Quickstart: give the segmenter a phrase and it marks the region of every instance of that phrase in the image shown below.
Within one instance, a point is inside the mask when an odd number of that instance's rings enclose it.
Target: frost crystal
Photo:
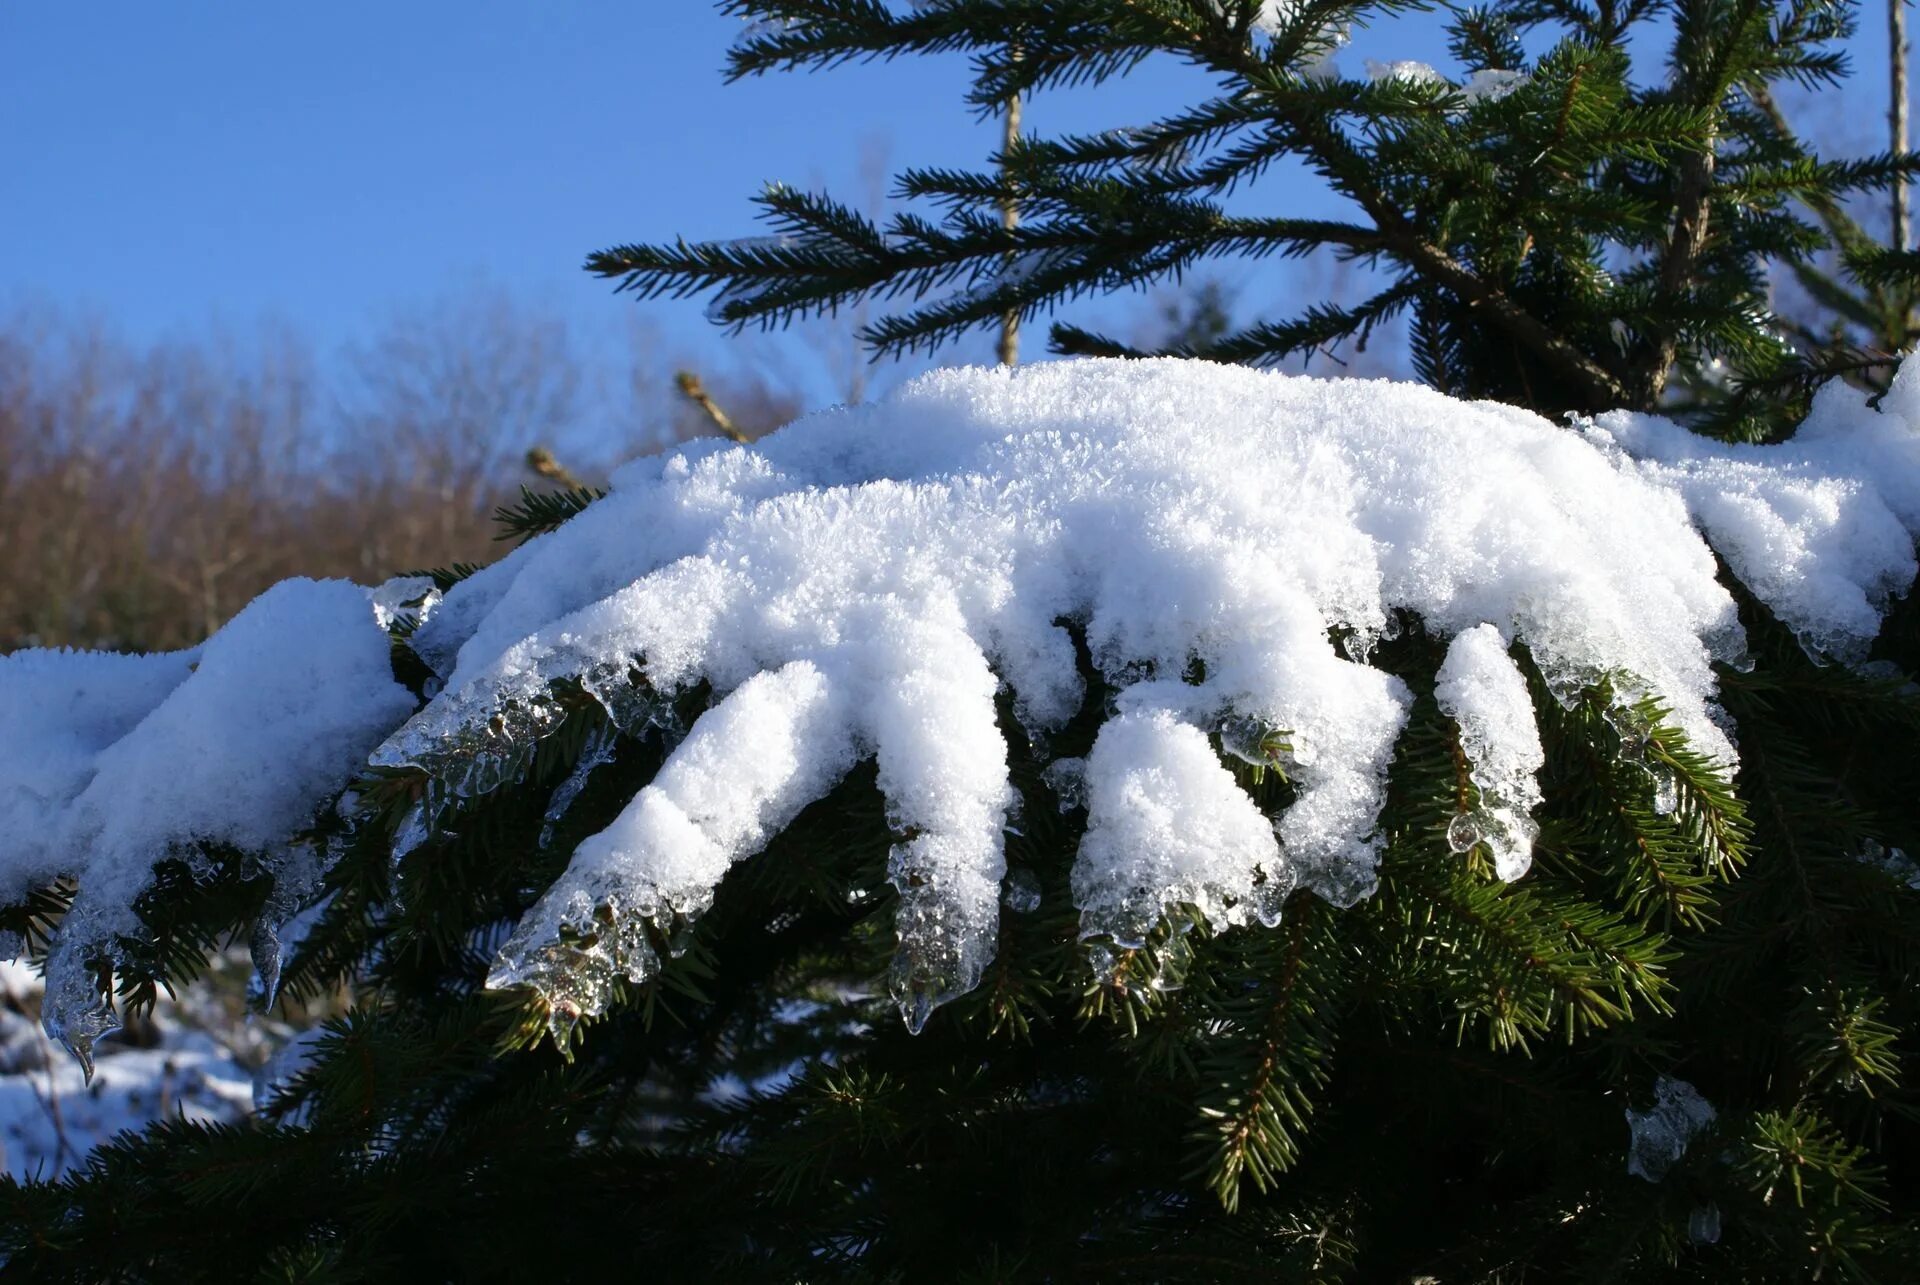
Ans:
[[[1625,1113],[1630,1132],[1627,1172],[1651,1182],[1659,1182],[1683,1156],[1693,1137],[1708,1127],[1716,1117],[1715,1109],[1702,1098],[1690,1083],[1662,1075],[1655,1082],[1655,1105],[1643,1113],[1628,1109]]]
[[[385,630],[400,627],[412,630],[427,619],[442,597],[433,578],[424,576],[410,576],[391,579],[367,591],[378,625]]]
[[[1496,101],[1507,96],[1530,79],[1527,73],[1515,70],[1493,69],[1483,69],[1471,73],[1460,89],[1461,95],[1469,105],[1484,101]]]
[[[1036,876],[1029,870],[1023,867],[1009,868],[1006,876],[1003,901],[1009,910],[1017,914],[1030,914],[1039,908],[1043,899],[1042,888]]]
[[[1449,829],[1449,843],[1458,852],[1483,842],[1489,847],[1498,877],[1510,881],[1521,877],[1530,866],[1533,841],[1539,829],[1529,817],[1542,798],[1536,776],[1545,759],[1525,682],[1497,628],[1482,623],[1455,636],[1438,673],[1435,696],[1440,707],[1459,727],[1461,742],[1480,801],[1479,815],[1470,818],[1472,837],[1467,839],[1461,815]]]
[[[1385,81],[1401,81],[1412,84],[1427,84],[1444,83],[1444,79],[1436,69],[1428,63],[1412,60],[1381,61],[1369,59],[1364,61],[1364,69],[1369,80],[1377,83]]]
[[[1527,73],[1515,70],[1484,69],[1471,73],[1465,81],[1456,87],[1460,98],[1469,107],[1484,101],[1499,101],[1528,81]],[[1365,60],[1364,67],[1368,79],[1375,83],[1398,81],[1410,84],[1449,84],[1431,64],[1414,60]]]

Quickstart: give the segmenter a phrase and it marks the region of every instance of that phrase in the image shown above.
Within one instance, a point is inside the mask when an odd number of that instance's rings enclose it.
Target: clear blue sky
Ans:
[[[577,270],[586,251],[622,240],[752,234],[748,196],[773,178],[858,195],[862,154],[880,139],[893,162],[973,164],[993,148],[995,127],[975,121],[960,101],[964,66],[916,61],[723,85],[718,70],[738,26],[702,0],[586,0],[540,4],[485,0],[342,0],[334,4],[0,0],[0,303],[30,298],[93,310],[138,340],[277,317],[326,346],[365,336],[397,308],[421,304],[475,276],[559,308],[585,332],[623,333],[634,307]],[[1103,93],[1044,96],[1029,112],[1040,131],[1113,126],[1185,96],[1192,84],[1180,68],[1154,67]],[[1365,35],[1345,61],[1371,56],[1446,60],[1433,16]],[[699,348],[719,343],[694,304],[642,304],[674,342]],[[1849,97],[1881,109],[1883,18],[1872,10],[1857,51],[1864,77]],[[1301,212],[1325,211],[1327,198],[1306,178],[1261,189]],[[1242,295],[1250,310],[1291,311],[1290,301]],[[1261,293],[1287,294],[1283,275],[1253,278]],[[985,340],[959,356],[984,359]]]

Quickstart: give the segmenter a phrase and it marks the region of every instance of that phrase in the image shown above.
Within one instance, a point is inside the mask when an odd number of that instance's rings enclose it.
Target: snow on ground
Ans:
[[[1368,649],[1408,611],[1451,647],[1439,699],[1460,723],[1484,809],[1463,822],[1516,878],[1529,860],[1539,738],[1506,648],[1521,640],[1562,699],[1609,674],[1627,698],[1658,695],[1700,752],[1731,770],[1736,758],[1714,703],[1714,661],[1739,661],[1744,645],[1732,599],[1716,579],[1715,548],[1813,648],[1848,657],[1873,635],[1888,596],[1911,583],[1920,510],[1920,369],[1902,375],[1877,413],[1844,387],[1824,393],[1803,435],[1780,447],[1722,447],[1645,416],[1571,426],[1405,384],[1308,378],[1159,360],[934,371],[876,404],[825,411],[751,446],[695,442],[625,468],[607,498],[434,601],[411,644],[444,680],[436,696],[371,754],[377,766],[426,770],[455,795],[483,792],[524,772],[533,745],[561,722],[549,684],[576,679],[627,730],[665,719],[662,698],[704,680],[720,697],[621,816],[593,839],[503,946],[492,981],[546,989],[558,1023],[601,1005],[615,975],[643,978],[656,966],[642,924],[698,916],[722,875],[869,755],[900,837],[890,872],[902,893],[895,989],[910,1023],[974,984],[995,948],[1011,790],[995,699],[1003,683],[1037,753],[1082,701],[1071,621],[1117,697],[1091,754],[1070,772],[1091,820],[1072,880],[1086,932],[1128,939],[1173,901],[1196,901],[1228,922],[1270,919],[1276,894],[1298,884],[1347,905],[1373,888],[1386,769],[1412,698],[1400,680],[1366,664]],[[0,714],[23,709],[35,739],[0,755],[0,808],[63,844],[0,850],[0,880],[42,879],[55,852],[75,852],[91,942],[143,883],[158,847],[195,835],[269,847],[332,792],[408,707],[384,672],[386,641],[362,592],[301,582],[271,591],[190,659],[119,660],[32,652],[0,661]],[[1234,753],[1270,756],[1297,786],[1297,802],[1275,819],[1238,803],[1207,736]],[[107,782],[143,804],[134,827],[110,807]],[[47,674],[71,685],[72,703],[45,705]],[[593,934],[593,945],[558,947],[562,928]]]
[[[42,992],[40,978],[23,963],[0,960],[0,1167],[13,1178],[51,1180],[84,1163],[89,1151],[120,1133],[173,1117],[205,1122],[232,1122],[251,1111],[255,1078],[235,1050],[220,1042],[177,1003],[162,1002],[149,1031],[157,1041],[153,1047],[132,1047],[115,1041],[102,1042],[90,1083],[78,1062],[58,1049],[35,1018]]]

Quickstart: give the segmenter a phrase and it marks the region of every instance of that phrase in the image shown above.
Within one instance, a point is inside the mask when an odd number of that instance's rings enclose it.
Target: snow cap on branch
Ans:
[[[897,840],[888,871],[900,894],[893,986],[910,1023],[975,984],[995,949],[1011,789],[1006,736],[1024,734],[1037,758],[1084,702],[1081,644],[1112,695],[1109,722],[1069,777],[1090,822],[1071,881],[1087,932],[1134,941],[1157,914],[1190,904],[1225,923],[1270,922],[1295,885],[1345,906],[1374,888],[1387,770],[1413,695],[1366,656],[1409,613],[1449,647],[1435,697],[1457,725],[1481,804],[1474,831],[1507,879],[1527,868],[1541,745],[1512,641],[1563,701],[1606,678],[1621,701],[1657,698],[1704,759],[1732,769],[1711,663],[1740,658],[1745,640],[1699,523],[1734,569],[1814,646],[1842,651],[1871,636],[1886,598],[1911,582],[1920,497],[1913,378],[1903,372],[1881,413],[1842,389],[1823,396],[1803,437],[1777,447],[1724,447],[1635,416],[1570,429],[1509,407],[1462,403],[1416,385],[1304,378],[1170,359],[932,372],[874,405],[832,409],[749,446],[699,441],[626,467],[604,500],[446,593],[408,641],[445,684],[417,715],[387,672],[387,646],[362,590],[296,581],[267,593],[195,655],[128,659],[26,653],[0,662],[0,708],[26,733],[0,759],[0,874],[17,893],[59,872],[78,875],[81,895],[55,954],[63,977],[85,990],[84,959],[121,930],[156,858],[190,839],[271,851],[371,754],[374,765],[428,774],[427,802],[483,793],[524,776],[536,744],[566,721],[554,685],[576,683],[627,733],[674,726],[673,698],[705,683],[715,695],[650,785],[574,858],[502,949],[492,981],[544,990],[558,1028],[606,1005],[614,979],[649,977],[733,863],[749,857],[863,758],[874,758]],[[1284,771],[1294,801],[1268,816],[1233,784],[1221,751]],[[550,824],[580,788],[556,790]],[[404,843],[432,829],[424,810]]]

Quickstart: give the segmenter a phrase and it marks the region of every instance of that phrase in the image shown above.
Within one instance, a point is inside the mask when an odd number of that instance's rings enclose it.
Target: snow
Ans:
[[[664,768],[608,827],[588,839],[498,953],[492,983],[542,989],[558,1031],[606,1004],[616,979],[650,977],[724,878],[863,758],[874,758],[896,839],[888,874],[900,893],[893,988],[910,1025],[974,984],[993,954],[1007,873],[1001,835],[1013,821],[1006,737],[1026,737],[1061,805],[1089,819],[1071,882],[1085,933],[1119,944],[1140,939],[1161,912],[1191,904],[1224,923],[1270,922],[1291,887],[1349,905],[1374,888],[1387,769],[1413,699],[1404,682],[1365,663],[1371,647],[1408,612],[1448,648],[1435,696],[1456,724],[1481,802],[1449,831],[1459,850],[1485,842],[1502,877],[1519,878],[1530,860],[1540,747],[1527,690],[1507,646],[1523,643],[1555,697],[1566,701],[1605,675],[1624,703],[1657,696],[1698,751],[1730,772],[1737,760],[1714,700],[1714,661],[1739,662],[1745,647],[1733,601],[1716,578],[1715,548],[1813,647],[1847,653],[1872,636],[1888,597],[1911,582],[1920,512],[1920,370],[1902,373],[1878,413],[1844,388],[1823,394],[1803,435],[1779,446],[1724,447],[1647,417],[1610,416],[1569,429],[1507,406],[1462,403],[1416,385],[1304,378],[1176,360],[934,371],[876,404],[828,410],[748,446],[698,441],[623,468],[606,499],[445,593],[407,641],[444,681],[419,713],[391,679],[376,611],[403,631],[425,587],[288,584],[269,592],[196,653],[136,660],[37,652],[0,660],[0,706],[33,736],[0,752],[0,808],[14,824],[0,872],[20,889],[59,870],[79,877],[82,898],[53,955],[69,1037],[86,1034],[84,959],[125,928],[154,858],[198,838],[251,850],[306,890],[322,857],[287,842],[362,763],[426,772],[439,783],[395,842],[398,857],[427,832],[445,798],[484,793],[525,773],[537,743],[564,722],[550,685],[576,679],[626,733],[659,732],[672,749]],[[1086,760],[1053,761],[1049,744],[1086,696],[1068,623],[1078,630],[1113,695]],[[1221,754],[1284,770],[1296,801],[1270,817],[1236,786]],[[672,698],[704,682],[718,700],[687,729],[677,725]],[[560,822],[579,782],[555,794],[547,821]]]
[[[1718,1113],[1688,1082],[1662,1075],[1656,1080],[1654,1105],[1643,1113],[1628,1108],[1625,1113],[1630,1132],[1627,1172],[1650,1182],[1658,1183],[1684,1155],[1693,1138],[1712,1124]]]
[[[1431,64],[1415,60],[1382,60],[1366,59],[1363,66],[1369,80],[1376,83],[1387,81],[1401,81],[1412,84],[1444,83],[1444,79]]]
[[[1920,520],[1920,363],[1903,365],[1878,412],[1866,406],[1860,394],[1835,380],[1817,394],[1807,420],[1790,440],[1777,445],[1726,444],[1705,439],[1658,417],[1618,412],[1600,416],[1587,431],[1590,440],[1612,453],[1617,467],[1682,498],[1691,516],[1738,575],[1812,651],[1841,660],[1863,659],[1891,597],[1905,591],[1915,577],[1914,535]]]
[[[1469,105],[1484,101],[1495,101],[1504,98],[1529,80],[1528,73],[1516,70],[1488,68],[1472,72],[1460,87],[1461,95]]]
[[[1466,80],[1455,87],[1461,99],[1469,106],[1485,101],[1496,101],[1510,94],[1530,78],[1523,71],[1496,69],[1482,69],[1470,73]],[[1450,84],[1432,64],[1414,60],[1367,60],[1364,64],[1365,73],[1371,82],[1400,81],[1411,85],[1430,84]]]
[[[12,729],[18,718],[45,738],[14,737],[0,764],[0,791],[27,840],[0,852],[0,880],[13,894],[60,873],[77,878],[79,889],[48,959],[47,1028],[84,1059],[93,1041],[117,1023],[98,996],[92,960],[113,954],[113,937],[139,931],[132,903],[151,884],[154,862],[172,855],[203,862],[192,849],[198,843],[227,844],[244,852],[269,853],[280,847],[347,783],[384,732],[413,708],[413,697],[392,678],[389,643],[365,591],[344,581],[289,580],[262,594],[194,653],[140,659],[75,652],[28,651],[0,659],[0,722]],[[41,745],[54,752],[43,765]]]
[[[73,1060],[55,1055],[54,1046],[29,1013],[41,1002],[41,981],[26,965],[0,959],[0,1171],[17,1180],[52,1180],[85,1164],[89,1152],[119,1134],[169,1117],[209,1123],[237,1121],[248,1113],[255,1079],[235,1051],[197,1028],[189,994],[179,1002],[162,1000],[153,1017],[157,1045],[143,1049],[106,1043],[91,1078]]]
[[[1166,710],[1117,716],[1102,727],[1086,767],[1092,784],[1087,828],[1073,875],[1073,900],[1081,908],[1083,937],[1105,937],[1126,948],[1141,947],[1165,910],[1191,903],[1214,923],[1279,922],[1281,904],[1296,885],[1272,823],[1237,784],[1202,731]]]
[[[1317,52],[1310,52],[1294,66],[1298,74],[1308,80],[1322,80],[1334,78],[1338,73],[1333,61],[1334,52],[1349,41],[1349,24],[1336,22],[1324,25],[1318,33],[1318,39],[1324,46]],[[1251,32],[1256,35],[1271,38],[1279,35],[1298,19],[1303,7],[1298,0],[1263,0],[1252,19]]]
[[[1492,406],[1465,406],[1411,385],[1314,380],[1177,362],[1066,364],[930,374],[879,405],[832,410],[745,448],[705,442],[637,463],[616,476],[611,496],[493,570],[453,589],[415,639],[446,677],[446,689],[375,756],[385,767],[420,766],[459,794],[523,771],[532,742],[558,724],[546,687],[575,676],[629,723],[658,713],[624,676],[636,666],[654,693],[669,694],[703,679],[745,704],[756,674],[807,700],[755,698],[750,721],[731,701],[697,723],[652,790],[585,845],[503,954],[496,979],[556,986],[586,966],[608,980],[655,967],[653,942],[616,924],[696,915],[730,863],[754,852],[777,826],[769,820],[720,831],[719,810],[688,810],[702,789],[743,818],[791,816],[861,755],[874,754],[901,843],[891,864],[903,893],[901,968],[894,979],[909,1017],[967,987],[992,953],[1010,797],[1001,732],[994,721],[995,674],[1010,686],[1022,730],[1044,741],[1080,705],[1081,682],[1062,618],[1082,623],[1095,660],[1118,690],[1114,718],[1079,781],[1093,825],[1075,879],[1089,928],[1137,937],[1141,918],[1182,900],[1233,920],[1296,881],[1344,905],[1371,891],[1380,840],[1374,825],[1410,695],[1361,661],[1395,609],[1411,609],[1444,638],[1484,626],[1524,640],[1563,696],[1620,669],[1662,696],[1701,750],[1729,765],[1733,752],[1711,709],[1713,655],[1732,658],[1740,643],[1733,607],[1678,499],[1537,416]],[[1462,716],[1472,716],[1491,815],[1503,819],[1499,863],[1516,874],[1525,866],[1529,744],[1515,728],[1518,673],[1462,675]],[[1284,731],[1285,765],[1299,798],[1277,821],[1218,809],[1224,770],[1198,772],[1194,729],[1237,718]],[[1143,782],[1165,782],[1169,816],[1204,816],[1232,839],[1204,848],[1163,839],[1176,825],[1140,811]],[[742,744],[728,751],[702,729],[737,721]],[[561,998],[591,1011],[603,983]],[[1340,625],[1358,640],[1346,653],[1328,642]],[[758,745],[773,776],[746,770]]]
[[[1501,880],[1520,879],[1530,865],[1532,846],[1537,830],[1529,815],[1542,799],[1536,776],[1545,758],[1524,677],[1508,653],[1506,642],[1494,626],[1484,623],[1459,633],[1450,645],[1436,679],[1436,699],[1442,711],[1456,723],[1472,781],[1480,797],[1480,807],[1465,826],[1456,819],[1456,828],[1473,831],[1465,846],[1486,842]]]

